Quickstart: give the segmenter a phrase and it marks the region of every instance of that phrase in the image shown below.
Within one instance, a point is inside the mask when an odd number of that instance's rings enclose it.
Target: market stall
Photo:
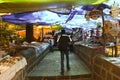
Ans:
[[[96,80],[98,77],[96,69],[98,69],[100,65],[96,63],[97,59],[99,59],[103,61],[100,56],[109,56],[109,48],[107,48],[112,46],[111,45],[106,43],[113,43],[115,44],[111,47],[115,46],[115,52],[111,54],[116,57],[118,56],[117,52],[119,53],[118,49],[119,42],[118,38],[120,25],[116,25],[117,23],[113,21],[115,25],[115,26],[108,25],[110,23],[106,23],[105,16],[109,19],[107,20],[112,19],[105,15],[107,14],[102,11],[106,8],[110,9],[110,7],[104,4],[103,4],[97,5],[107,0],[94,0],[90,1],[86,0],[82,0],[81,4],[78,0],[73,0],[67,1],[66,0],[64,5],[64,1],[60,1],[50,0],[47,2],[44,0],[35,1],[31,0],[30,1],[22,0],[5,0],[7,1],[2,0],[0,4],[0,12],[8,12],[13,14],[8,14],[5,16],[0,17],[0,26],[2,26],[2,21],[5,21],[19,25],[24,24],[26,25],[26,30],[25,30],[21,32],[15,32],[18,34],[24,37],[28,37],[26,39],[28,40],[24,41],[20,41],[20,43],[18,38],[16,38],[17,43],[11,42],[9,46],[9,38],[11,37],[8,37],[10,34],[6,37],[4,37],[4,41],[2,38],[0,42],[5,41],[0,48],[0,78],[2,80],[15,80],[19,79],[24,80],[26,76],[39,61],[43,59],[45,55],[49,52],[49,46],[51,46],[47,43],[42,42],[37,42],[33,40],[33,36],[37,39],[42,40],[47,37],[52,37],[48,35],[45,34],[49,34],[53,30],[59,29],[55,27],[57,26],[60,30],[62,26],[62,28],[66,29],[70,28],[71,31],[73,27],[77,26],[78,32],[76,29],[75,35],[73,31],[73,39],[75,40],[74,49],[75,53],[80,56],[83,60],[90,68],[93,72],[95,68],[95,74],[93,75],[97,76]],[[66,8],[70,11],[66,13],[71,15],[63,15],[63,13],[56,13],[59,11],[53,10],[50,9],[62,8],[60,7]],[[114,68],[112,66],[113,72],[114,73],[110,73],[113,77],[114,78],[120,79],[117,73],[118,72],[114,72]],[[103,65],[105,65],[105,69],[103,68],[101,72],[102,72],[106,71],[106,75],[109,75],[106,69],[106,64]],[[4,36],[1,32],[7,28],[1,28],[0,35]],[[80,7],[76,6],[76,2],[80,4]],[[33,29],[33,25],[37,25],[37,27]],[[94,21],[98,19],[101,20],[100,22]],[[16,77],[17,72],[21,74],[17,76]],[[42,25],[42,27],[38,27],[38,25]],[[91,9],[90,3],[91,4],[93,4]],[[85,4],[85,6],[81,6],[81,5]],[[114,66],[116,70],[118,67],[116,69],[116,65]],[[65,10],[63,9],[57,9],[60,10]],[[115,41],[111,40],[114,38]],[[109,66],[109,60],[107,63],[108,63]],[[110,34],[110,38],[109,36],[108,34]],[[50,4],[47,3],[50,2]],[[87,9],[90,8],[90,10]],[[80,22],[78,20],[79,18]],[[25,35],[28,34],[28,36]],[[28,2],[27,4],[25,3]],[[43,5],[46,4],[45,6]],[[112,13],[112,8],[111,11]],[[30,12],[25,12],[28,11]],[[32,12],[35,11],[37,12]],[[109,16],[111,15],[110,13]],[[96,67],[97,64],[97,68]]]
[[[3,57],[5,58],[1,60],[0,63],[0,79],[3,80],[12,80],[12,79],[16,74],[18,71],[24,68],[25,68],[25,67],[27,64],[26,59],[22,56],[14,56],[16,57],[9,56],[5,56],[7,57]],[[7,76],[7,77],[6,78],[6,76]],[[24,75],[24,77],[25,77],[25,76]]]
[[[49,51],[49,44],[47,43],[37,43],[35,42],[31,43],[27,43],[25,42],[24,44],[20,45],[15,45],[12,47],[11,47],[9,51],[11,52],[4,52],[2,49],[0,52],[1,56],[0,57],[0,80],[16,80],[20,79],[23,80],[27,77],[26,76],[39,61],[43,59],[46,54],[47,56],[47,54]],[[6,77],[7,76],[9,77]]]

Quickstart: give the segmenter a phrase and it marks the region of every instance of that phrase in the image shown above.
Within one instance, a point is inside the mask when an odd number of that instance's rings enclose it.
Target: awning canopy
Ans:
[[[2,16],[3,20],[16,24],[22,24],[31,23],[35,24],[35,23],[43,25],[50,25],[55,23],[56,24],[58,23],[62,25],[62,27],[67,28],[78,27],[89,28],[87,27],[92,28],[96,27],[95,25],[95,21],[89,21],[89,22],[85,20],[84,16],[86,12],[86,10],[89,10],[94,9],[95,6],[98,6],[95,8],[99,9],[99,6],[103,6],[105,8],[110,8],[108,3],[108,6],[105,2],[105,4],[100,4],[101,3],[102,3],[108,0],[68,0],[49,0],[19,0],[21,1],[17,0],[0,0],[0,1],[4,1],[2,2],[0,2],[0,12],[12,12],[15,14],[4,16]],[[112,18],[108,16],[106,17],[105,15],[105,19],[109,19]],[[101,16],[97,21],[101,22]],[[67,15],[62,14],[64,13],[67,13]],[[110,5],[114,3],[112,1],[112,3]],[[99,4],[101,5],[95,5],[98,4]],[[81,5],[83,6],[80,6]],[[74,7],[76,8],[73,8]]]
[[[60,21],[60,18],[57,14],[47,10],[40,10],[42,11],[30,12],[16,13],[14,14],[3,16],[2,17],[3,20],[9,22],[16,24],[26,24],[29,23],[34,24],[38,23],[36,24],[48,25],[53,24]]]
[[[75,8],[69,9],[65,8],[61,8],[64,10],[60,10],[62,11],[67,10],[66,14],[67,13],[71,14],[67,16],[70,16],[67,18],[66,16],[66,20],[63,20],[63,17],[60,16],[63,16],[65,12],[61,13],[63,12],[51,10],[44,10],[29,12],[15,13],[10,15],[2,16],[3,20],[8,21],[6,22],[10,22],[16,24],[22,24],[31,23],[35,24],[35,23],[44,25],[48,25],[56,23],[63,23],[67,22],[66,23],[71,20],[74,16],[75,15],[85,15],[87,9],[88,11],[89,7],[90,9],[94,9],[95,7],[98,8],[101,6],[105,8],[109,8],[111,7],[105,4],[100,4],[96,5],[95,6],[93,5],[85,6],[87,5],[83,6],[80,6]]]
[[[0,0],[0,13],[16,13],[21,12],[36,11],[45,9],[49,9],[53,8],[51,9],[60,8],[66,7],[68,8],[73,6],[77,6],[80,5],[78,6],[83,5],[89,5],[93,4],[91,5],[99,4],[108,0]]]

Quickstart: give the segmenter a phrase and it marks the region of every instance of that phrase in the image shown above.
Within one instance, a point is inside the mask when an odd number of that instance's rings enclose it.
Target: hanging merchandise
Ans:
[[[104,34],[109,34],[110,32],[111,27],[112,29],[112,23],[110,21],[106,20],[105,22],[104,20]]]
[[[117,5],[114,3],[111,7],[110,11],[110,15],[114,18],[118,16],[120,12],[118,5]]]
[[[110,34],[113,36],[118,36],[118,34],[120,30],[119,24],[117,20],[116,20],[112,22],[112,28],[110,30]]]
[[[94,20],[98,19],[101,15],[100,11],[95,9],[93,9],[89,14],[90,18]]]
[[[105,21],[104,22],[104,28],[103,26],[104,32],[104,37],[105,43],[108,42],[114,41],[114,40],[110,32],[110,31],[112,27],[112,25],[111,21],[107,20]]]
[[[90,20],[90,16],[89,15],[90,11],[86,11],[85,17],[87,22],[88,21]]]

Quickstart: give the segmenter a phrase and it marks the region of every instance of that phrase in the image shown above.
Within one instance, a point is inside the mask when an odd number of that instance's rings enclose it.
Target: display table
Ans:
[[[46,50],[49,45],[48,43],[43,43],[40,45],[34,45],[36,46],[32,45],[31,48],[34,48],[36,57],[40,56],[40,54],[44,53],[42,52]]]
[[[0,59],[1,61],[2,57],[6,55],[8,53],[2,50],[0,50]]]
[[[25,58],[27,62],[27,67],[26,71],[28,74],[30,70],[31,71],[34,66],[43,59],[45,55],[49,52],[49,44],[47,43],[34,43],[26,45],[23,47],[28,47],[24,50],[22,50],[16,54],[19,54],[25,57]]]
[[[27,64],[26,59],[24,57],[20,56],[15,56],[17,57],[8,57],[0,61],[0,80],[11,80],[19,70],[23,69]]]
[[[35,65],[41,61],[44,57],[45,56],[46,56],[49,51],[49,44],[47,43],[33,43],[29,44],[21,46],[17,46],[16,49],[16,53],[11,54],[13,53],[11,53],[6,56],[2,58],[0,58],[0,80],[25,80],[27,74],[32,70]]]

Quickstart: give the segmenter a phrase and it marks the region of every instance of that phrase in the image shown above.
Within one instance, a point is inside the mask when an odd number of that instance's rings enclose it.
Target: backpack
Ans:
[[[65,36],[61,35],[59,41],[58,42],[58,46],[59,50],[68,50],[70,40],[68,36],[67,35]]]

